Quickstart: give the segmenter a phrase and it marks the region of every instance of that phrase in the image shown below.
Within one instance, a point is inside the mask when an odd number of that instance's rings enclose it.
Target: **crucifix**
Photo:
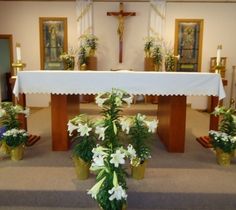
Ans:
[[[117,32],[119,36],[119,63],[122,63],[122,59],[123,43],[123,39],[124,27],[124,23],[125,17],[130,16],[134,16],[137,14],[134,12],[124,12],[123,9],[123,4],[124,3],[120,2],[120,11],[118,12],[107,12],[107,16],[117,16],[118,18],[119,24],[118,22],[118,27]]]

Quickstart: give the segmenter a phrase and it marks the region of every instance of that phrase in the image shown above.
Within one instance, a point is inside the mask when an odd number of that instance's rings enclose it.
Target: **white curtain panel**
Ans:
[[[166,11],[166,0],[150,0],[150,9],[149,22],[148,35],[151,36],[155,37],[161,42],[163,42],[165,33],[165,29]]]
[[[85,34],[92,34],[93,32],[93,1],[91,0],[76,0],[76,6],[77,24],[77,28],[78,38]]]

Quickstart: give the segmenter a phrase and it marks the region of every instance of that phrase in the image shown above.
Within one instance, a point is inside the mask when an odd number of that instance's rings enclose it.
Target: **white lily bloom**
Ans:
[[[137,120],[140,121],[144,121],[146,117],[145,115],[141,115],[139,112],[137,115]]]
[[[23,112],[23,108],[19,105],[15,105],[17,106],[14,106],[14,108],[17,113],[21,113],[22,110]]]
[[[6,113],[6,111],[5,110],[0,108],[0,118],[4,116]]]
[[[131,94],[131,96],[127,98],[123,98],[123,102],[124,100],[127,104],[129,108],[130,106],[133,101],[133,96]]]
[[[105,138],[105,131],[107,128],[108,127],[97,126],[95,130],[95,133],[99,135],[98,138],[99,139],[101,139],[103,141]]]
[[[106,98],[100,98],[100,95],[99,95],[95,98],[95,102],[99,107],[103,107],[104,102],[108,99]]]
[[[71,136],[73,131],[78,129],[78,126],[75,125],[69,121],[67,125],[68,127],[69,135]]]
[[[97,156],[93,157],[93,162],[91,166],[92,167],[103,167],[104,165],[104,156],[102,155]]]
[[[117,97],[115,99],[115,103],[117,106],[121,106],[122,105],[122,101],[121,98]]]
[[[129,118],[125,119],[121,119],[120,123],[121,125],[122,131],[126,132],[126,134],[129,134],[130,127],[131,123]]]
[[[24,114],[26,118],[28,117],[30,113],[30,109],[28,108],[24,109],[26,110],[22,110],[17,113],[19,113]]]
[[[113,199],[120,200],[124,198],[125,200],[127,197],[126,191],[119,185],[117,186],[115,186],[110,190],[108,192],[111,196],[109,198],[110,201],[115,200]]]
[[[88,127],[87,123],[83,124],[79,124],[78,127],[77,131],[79,132],[81,136],[86,136],[84,135],[89,136],[89,132],[93,129],[90,127]]]
[[[108,155],[105,151],[108,150],[108,149],[98,145],[97,147],[92,149],[93,154],[93,158],[100,156],[103,156],[104,157]]]
[[[148,132],[156,133],[155,132],[155,131],[157,127],[158,121],[156,120],[152,120],[154,121],[146,121],[146,123],[148,127]]]
[[[123,153],[118,149],[114,154],[111,154],[111,158],[112,157],[110,161],[110,163],[114,164],[115,167],[117,167],[120,165],[118,164],[123,164],[125,163],[125,159],[123,158],[125,158],[125,154]]]
[[[103,183],[106,177],[102,177],[104,178],[102,179],[93,186],[87,193],[88,194],[90,194],[92,198],[96,199],[96,198],[101,186]]]
[[[131,159],[136,158],[136,151],[135,150],[131,144],[129,144],[127,148],[128,149],[128,153],[131,158]]]

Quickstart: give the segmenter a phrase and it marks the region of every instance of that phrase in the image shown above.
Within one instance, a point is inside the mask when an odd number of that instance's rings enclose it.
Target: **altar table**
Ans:
[[[67,124],[71,110],[71,104],[74,108],[79,101],[79,94],[94,94],[101,93],[105,91],[109,91],[113,88],[118,88],[126,91],[132,94],[157,95],[159,96],[157,117],[159,121],[158,132],[160,138],[169,152],[184,152],[186,112],[186,96],[214,96],[218,99],[223,99],[225,95],[220,74],[208,73],[156,72],[126,71],[120,71],[116,72],[108,71],[39,71],[34,71],[22,71],[18,73],[13,92],[17,96],[20,94],[42,93],[51,94],[52,136],[52,149],[56,151],[68,150],[70,145],[67,130]],[[79,113],[79,107],[77,114]]]

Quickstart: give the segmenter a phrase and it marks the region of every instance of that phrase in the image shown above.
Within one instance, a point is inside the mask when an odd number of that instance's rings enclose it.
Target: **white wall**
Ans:
[[[123,63],[119,65],[118,58],[118,42],[117,29],[118,23],[117,18],[105,15],[109,11],[118,11],[119,3],[103,2],[96,2],[94,5],[94,30],[99,39],[99,44],[97,53],[98,61],[98,69],[104,70],[108,70],[112,68],[124,68],[138,70],[143,70],[143,60],[144,54],[143,50],[144,38],[147,34],[147,28],[149,7],[147,2],[138,3],[128,2],[124,3],[125,10],[136,12],[136,16],[126,18],[125,25],[123,59]],[[202,62],[202,71],[209,72],[209,65],[210,57],[216,56],[216,51],[217,45],[222,44],[223,48],[221,55],[227,57],[227,69],[226,76],[228,80],[227,93],[229,93],[231,79],[232,65],[236,65],[236,27],[235,23],[236,15],[236,4],[232,3],[167,3],[166,35],[166,39],[174,45],[175,19],[187,18],[190,19],[204,19]],[[36,2],[0,1],[0,34],[13,34],[13,41],[21,43],[22,49],[22,60],[27,63],[26,69],[40,69],[39,33],[39,17],[68,17],[68,42],[69,46],[77,46],[76,25],[75,1],[65,2]],[[48,104],[49,96],[43,96],[27,97],[28,105],[33,106],[37,106],[37,104],[41,106]],[[196,108],[206,108],[206,98],[202,99],[198,97],[190,99]]]

